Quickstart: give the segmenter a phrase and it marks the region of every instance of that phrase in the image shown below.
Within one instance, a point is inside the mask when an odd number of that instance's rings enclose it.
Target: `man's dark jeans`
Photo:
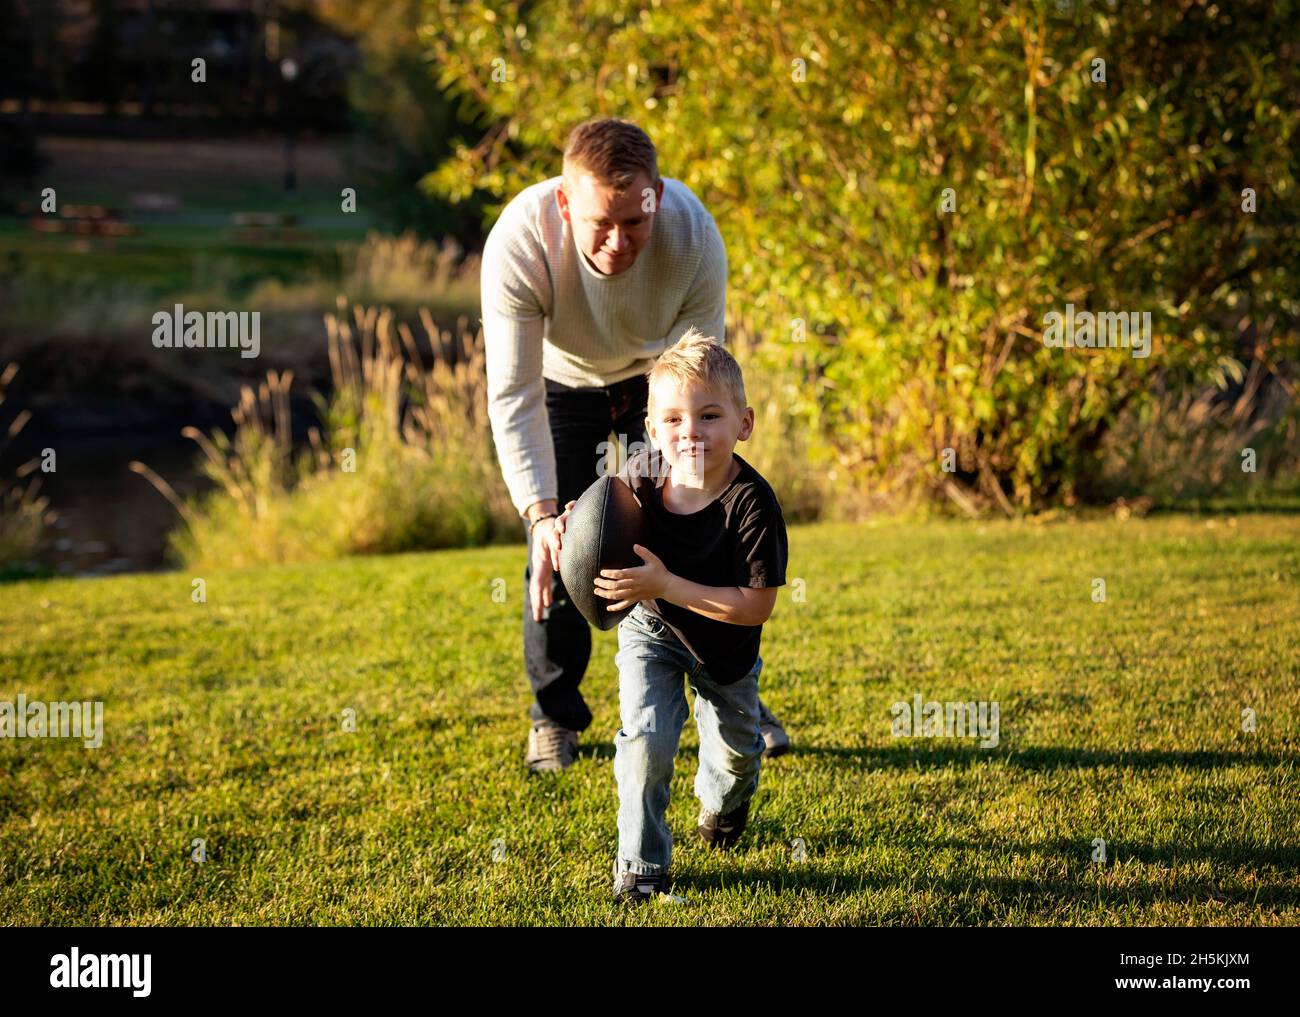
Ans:
[[[638,375],[606,387],[576,388],[545,379],[547,407],[557,466],[558,511],[562,512],[568,501],[577,499],[598,477],[606,464],[606,449],[600,447],[613,433],[617,442],[645,442],[644,425],[648,395],[648,377]],[[592,642],[590,625],[570,600],[558,575],[552,574],[552,607],[543,611],[542,622],[534,622],[528,587],[531,576],[532,541],[530,536],[525,577],[523,621],[525,666],[535,698],[529,712],[533,722],[548,719],[576,732],[587,729],[593,718],[578,688],[590,659]]]

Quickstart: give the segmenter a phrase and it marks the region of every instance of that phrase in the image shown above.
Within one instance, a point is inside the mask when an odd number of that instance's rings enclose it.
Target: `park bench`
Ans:
[[[133,211],[153,213],[167,213],[181,211],[182,203],[178,195],[165,192],[139,192],[131,194],[130,203]]]
[[[30,211],[29,226],[33,232],[48,234],[61,234],[74,236],[77,241],[74,245],[77,249],[89,249],[91,240],[99,238],[106,239],[108,248],[115,248],[117,237],[137,235],[140,231],[137,227],[121,221],[121,211],[98,205],[84,205],[68,204],[62,206],[56,216],[39,213],[28,204],[21,211]]]
[[[286,213],[241,212],[232,214],[232,221],[236,227],[236,239],[245,242],[259,243],[271,240],[282,242],[293,242],[301,239],[301,233],[297,230],[298,216]]]

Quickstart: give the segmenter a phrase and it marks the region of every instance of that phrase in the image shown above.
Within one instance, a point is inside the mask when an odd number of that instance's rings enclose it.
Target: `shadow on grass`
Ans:
[[[580,744],[577,753],[576,759],[613,760],[616,753],[613,743],[605,743],[598,743]]]
[[[907,746],[876,748],[842,748],[823,746],[802,746],[795,744],[785,758],[821,757],[832,763],[883,769],[933,769],[957,766],[970,768],[992,762],[1001,762],[1028,770],[1049,770],[1104,767],[1151,769],[1174,767],[1210,770],[1230,766],[1276,766],[1295,763],[1296,756],[1261,752],[1153,750],[1100,750],[1044,747],[1019,750],[980,749],[972,747],[918,748]]]
[[[850,872],[845,869],[812,868],[807,862],[798,868],[750,864],[739,861],[720,871],[699,871],[684,865],[674,879],[679,891],[722,891],[736,889],[752,892],[762,887],[781,892],[802,890],[825,896],[874,890],[920,892],[962,897],[981,890],[996,896],[1004,908],[1016,903],[1032,906],[1040,903],[1054,908],[1082,903],[1119,911],[1136,904],[1220,902],[1278,907],[1300,907],[1300,888],[1282,883],[1262,883],[1248,890],[1227,892],[1207,880],[1172,887],[1154,883],[1119,886],[1101,884],[1095,876],[1081,873],[1077,879],[1008,878],[967,875],[938,878],[918,876],[909,880]],[[995,917],[986,907],[980,907],[981,914],[972,914],[972,920]]]
[[[57,572],[43,565],[23,564],[7,564],[0,568],[0,583],[18,582],[36,580],[49,580],[61,578]]]
[[[1284,494],[1255,503],[1242,500],[1232,500],[1158,504],[1147,513],[1147,517],[1165,517],[1181,515],[1200,517],[1252,515],[1300,515],[1300,495]]]
[[[1202,861],[1228,866],[1245,864],[1254,867],[1266,865],[1295,871],[1300,868],[1300,845],[1266,846],[1226,838],[1223,842],[1188,844],[1167,843],[1155,845],[1116,838],[1106,842],[1108,868],[1115,863],[1136,862],[1165,865]],[[1004,854],[1049,856],[1072,868],[1093,851],[1091,839],[1083,838],[1033,842],[1017,842],[997,838],[986,841],[947,839],[923,841],[924,848],[960,850],[995,856]]]
[[[907,746],[876,748],[843,748],[824,746],[802,746],[795,744],[783,756],[787,761],[805,757],[822,757],[835,764],[850,764],[867,768],[904,770],[945,768],[956,766],[971,768],[993,762],[1002,762],[1027,770],[1082,769],[1100,767],[1123,767],[1139,769],[1157,769],[1171,767],[1208,770],[1243,765],[1272,767],[1295,762],[1296,756],[1261,752],[1153,750],[1099,750],[1043,747],[1013,751],[967,747],[924,749]],[[614,760],[615,748],[612,742],[580,743],[577,759]],[[695,760],[698,754],[697,748],[681,746],[675,755],[681,760]],[[773,765],[774,759],[764,758],[764,767]]]

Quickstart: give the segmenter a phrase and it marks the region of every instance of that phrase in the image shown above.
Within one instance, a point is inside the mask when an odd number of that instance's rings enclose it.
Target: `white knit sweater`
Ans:
[[[612,277],[598,273],[576,247],[568,224],[562,219],[554,193],[563,179],[558,176],[524,189],[507,205],[486,239],[481,272],[482,323],[485,337],[488,411],[498,457],[511,500],[522,516],[533,502],[558,497],[555,457],[545,402],[544,377],[572,387],[604,386],[648,371],[656,358],[692,325],[724,342],[727,257],[715,220],[682,182],[664,176],[664,190],[649,239],[630,269]]]

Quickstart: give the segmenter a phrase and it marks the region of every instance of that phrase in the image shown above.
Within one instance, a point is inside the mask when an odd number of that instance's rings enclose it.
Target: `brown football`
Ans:
[[[596,595],[594,582],[602,570],[637,567],[646,564],[633,548],[634,543],[647,547],[645,518],[641,504],[628,486],[613,475],[606,475],[599,478],[579,497],[566,521],[559,554],[559,574],[570,599],[588,622],[602,630],[612,629],[633,607],[611,613],[607,608],[616,601]]]

